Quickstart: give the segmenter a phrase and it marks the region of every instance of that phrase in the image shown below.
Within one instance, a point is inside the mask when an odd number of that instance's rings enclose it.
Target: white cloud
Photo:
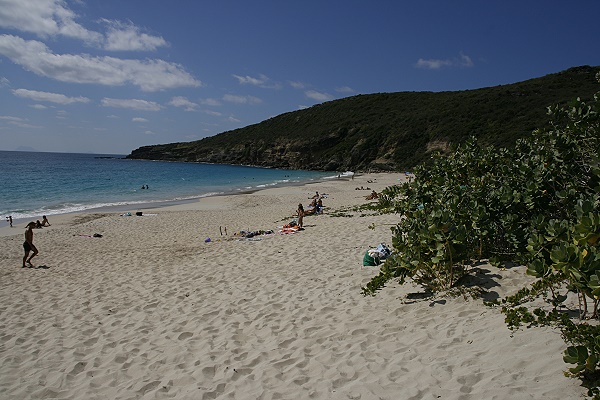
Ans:
[[[3,77],[0,77],[0,88],[5,87],[6,87],[10,86],[10,82],[7,78]]]
[[[226,119],[230,122],[236,123],[240,123],[241,121],[238,119],[232,116],[231,116]]]
[[[106,50],[117,51],[153,51],[160,47],[169,45],[162,37],[149,35],[141,32],[140,28],[131,23],[124,23],[119,21],[102,19],[102,22],[106,23],[107,27],[106,40],[104,47]]]
[[[282,86],[280,84],[269,81],[271,79],[261,73],[258,78],[253,77],[249,76],[238,76],[240,75],[231,75],[236,78],[241,85],[246,85],[246,84],[255,86],[263,88],[274,89],[278,89]]]
[[[208,106],[221,106],[222,104],[219,100],[211,98],[205,98],[207,99],[203,99],[199,102],[203,105]]]
[[[70,9],[65,0],[2,0],[0,10],[0,27],[33,33],[41,37],[54,36],[60,35],[82,40],[88,43],[100,43],[102,40],[102,34],[88,30],[76,22],[77,15]]]
[[[169,45],[164,38],[145,33],[130,21],[126,22],[104,19],[99,20],[106,25],[106,35],[88,29],[76,22],[78,15],[70,8],[65,0],[2,0],[0,10],[0,27],[32,33],[42,38],[59,36],[63,36],[81,40],[88,44],[103,48],[112,51],[153,51],[160,47]]]
[[[91,99],[84,97],[68,97],[64,95],[55,93],[43,92],[24,89],[17,89],[12,91],[14,95],[19,97],[26,98],[36,101],[42,101],[56,103],[60,104],[85,103],[89,103]]]
[[[132,84],[144,91],[156,91],[181,87],[196,87],[201,86],[201,82],[185,71],[181,65],[167,62],[159,59],[145,60],[120,59],[112,57],[94,57],[89,55],[53,54],[44,43],[37,41],[27,41],[13,35],[0,35],[0,54],[10,58],[13,62],[38,75],[64,82],[95,84],[117,86]]]
[[[213,116],[218,117],[222,116],[222,113],[210,110],[203,110],[203,113]]]
[[[138,117],[134,117],[136,118],[132,118],[132,122],[144,123],[149,121],[148,120],[144,118]]]
[[[314,90],[310,90],[305,92],[305,94],[307,97],[317,101],[322,102],[328,101],[334,99],[332,98],[334,97],[329,94],[320,92]]]
[[[347,86],[345,86],[341,87],[335,88],[336,92],[341,93],[354,93],[355,91],[351,88]]]
[[[144,100],[134,99],[118,99],[104,98],[101,100],[101,104],[106,107],[112,107],[132,109],[143,111],[158,111],[163,107],[157,103]]]
[[[426,69],[440,69],[441,67],[450,65],[450,60],[445,60],[431,59],[427,60],[423,59],[419,59],[416,64],[416,67]]]
[[[21,119],[23,118],[8,116],[0,116],[0,120],[8,121],[9,122],[24,122],[25,120]]]
[[[264,85],[269,79],[269,78],[264,75],[261,74],[259,78],[254,78],[249,76],[245,76],[245,77],[237,75],[232,75],[238,80],[240,84],[248,84],[258,86]]]
[[[6,116],[0,116],[0,121],[6,121],[10,124],[18,127],[25,128],[42,128],[42,126],[32,125],[27,123],[27,120],[18,117]]]
[[[148,130],[144,132],[146,135],[155,135],[156,133],[152,131]]]
[[[36,104],[34,105],[30,105],[30,107],[35,109],[42,110],[47,109],[48,107],[44,105],[40,104]]]
[[[458,58],[444,59],[419,59],[415,65],[417,68],[430,69],[440,69],[444,67],[470,67],[474,66],[474,64],[470,57],[461,52]]]
[[[181,107],[185,109],[185,111],[196,111],[198,104],[194,103],[190,101],[185,97],[181,96],[176,96],[178,97],[173,97],[171,101],[167,104],[174,106],[175,107]]]
[[[304,83],[296,81],[290,81],[289,83],[292,88],[301,90],[305,88],[306,86]]]
[[[258,104],[262,103],[262,100],[258,98],[253,96],[250,96],[232,95],[227,94],[223,96],[223,100],[227,102],[239,104]]]

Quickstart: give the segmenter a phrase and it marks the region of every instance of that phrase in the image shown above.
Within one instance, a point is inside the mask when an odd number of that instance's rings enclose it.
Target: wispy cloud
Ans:
[[[40,101],[49,102],[66,105],[66,104],[79,103],[89,103],[91,100],[85,97],[68,97],[64,95],[55,93],[36,91],[24,89],[17,89],[13,90],[13,94],[18,97],[27,98],[36,101]]]
[[[125,23],[120,21],[103,19],[102,21],[107,25],[106,41],[103,47],[107,50],[116,51],[154,51],[159,47],[168,46],[166,40],[159,36],[153,36],[142,32],[141,29],[130,22]]]
[[[253,105],[262,103],[262,100],[258,98],[253,96],[250,96],[234,95],[227,94],[223,96],[223,100],[227,102],[239,104],[249,104]]]
[[[180,65],[164,61],[159,59],[149,60],[120,59],[112,57],[94,57],[89,55],[55,54],[42,42],[32,40],[28,41],[12,35],[0,35],[0,53],[24,68],[38,75],[64,82],[87,84],[98,84],[112,86],[119,86],[127,84],[132,84],[144,91],[156,91],[181,87],[196,87],[201,86],[201,82],[197,80]]]
[[[132,117],[132,122],[143,123],[144,123],[148,122],[148,120],[144,118],[140,117],[134,117],[133,119]]]
[[[221,106],[222,104],[219,100],[211,98],[208,98],[200,100],[200,104],[207,106]]]
[[[6,116],[0,116],[0,121],[5,121],[10,124],[18,127],[25,128],[43,128],[40,126],[28,124],[26,120],[18,117]]]
[[[168,104],[175,107],[179,107],[184,108],[185,111],[196,111],[198,106],[199,105],[193,102],[192,102],[185,97],[181,96],[176,96],[178,97],[173,97],[172,99]]]
[[[109,107],[132,109],[143,111],[158,111],[163,107],[157,103],[144,100],[136,99],[121,99],[103,98],[101,101],[102,106]]]
[[[204,113],[208,115],[218,117],[222,116],[222,113],[210,110],[203,110],[203,114]]]
[[[339,93],[349,94],[350,93],[354,93],[355,91],[351,88],[347,86],[345,86],[341,87],[335,88],[335,91]]]
[[[333,100],[334,97],[327,93],[320,92],[313,90],[307,90],[309,91],[305,91],[305,95],[309,98],[317,101],[322,102]]]
[[[301,90],[305,88],[306,86],[307,85],[302,82],[296,81],[290,81],[288,82],[291,87],[295,89]]]
[[[467,55],[466,55],[461,52],[459,57],[448,59],[419,59],[415,65],[417,68],[430,69],[440,69],[446,67],[470,67],[474,66],[472,59]]]
[[[282,86],[278,83],[271,81],[270,78],[265,75],[261,74],[257,77],[235,75],[231,75],[238,80],[239,84],[244,85],[250,85],[270,89],[278,89]]]

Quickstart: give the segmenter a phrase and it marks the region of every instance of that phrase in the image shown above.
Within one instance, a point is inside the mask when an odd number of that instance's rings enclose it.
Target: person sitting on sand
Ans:
[[[42,225],[40,221],[38,219],[35,223],[35,228],[37,229],[41,229],[42,227]]]
[[[319,192],[317,190],[316,193],[312,198],[312,199],[316,199],[320,198]]]
[[[45,227],[46,226],[52,226],[49,223],[49,222],[46,216],[44,215],[42,219],[41,226]]]
[[[378,193],[374,190],[373,190],[370,195],[369,194],[366,198],[366,200],[368,200],[378,199]]]
[[[315,208],[316,210],[316,214],[322,214],[324,206],[323,205],[322,199],[319,199],[316,204]]]
[[[24,252],[23,263],[23,267],[26,268],[26,263],[32,266],[31,262],[32,258],[36,256],[38,252],[37,248],[33,245],[33,231],[32,229],[36,226],[36,222],[31,222],[26,226],[27,230],[25,232],[25,240],[23,244]],[[33,249],[33,254],[28,258],[29,254]]]

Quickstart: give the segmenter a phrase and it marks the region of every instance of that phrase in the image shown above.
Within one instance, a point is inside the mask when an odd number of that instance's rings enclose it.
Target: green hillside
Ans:
[[[341,171],[346,170],[399,170],[411,168],[426,159],[431,152],[436,150],[447,151],[455,144],[461,143],[471,136],[477,137],[481,143],[509,147],[519,138],[527,136],[536,128],[543,128],[547,123],[546,107],[555,104],[563,104],[577,97],[588,100],[600,89],[595,77],[600,67],[583,66],[518,83],[480,89],[450,92],[407,92],[360,95],[316,105],[307,109],[286,113],[256,124],[192,142],[144,146],[133,151],[127,158],[253,165],[280,168]]]

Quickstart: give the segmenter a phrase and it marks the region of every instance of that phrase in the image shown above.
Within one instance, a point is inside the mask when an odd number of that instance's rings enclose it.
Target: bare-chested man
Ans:
[[[35,228],[36,224],[35,222],[31,222],[27,225],[27,229],[25,232],[25,240],[23,244],[24,252],[23,263],[23,267],[26,268],[26,262],[29,266],[33,266],[31,263],[31,259],[37,255],[38,251],[33,242],[33,228]],[[34,253],[28,258],[31,251]]]

